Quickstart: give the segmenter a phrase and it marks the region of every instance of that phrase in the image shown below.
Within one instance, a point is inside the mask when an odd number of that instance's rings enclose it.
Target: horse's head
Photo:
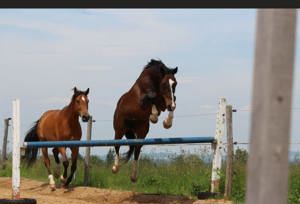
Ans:
[[[169,68],[164,65],[164,66],[159,67],[162,74],[162,79],[160,82],[160,95],[164,98],[166,106],[169,111],[171,111],[175,110],[176,106],[176,102],[175,104],[176,99],[175,94],[175,90],[177,83],[175,76],[178,70],[178,67],[177,67],[173,69]]]
[[[74,93],[72,99],[72,101],[74,105],[74,111],[81,117],[83,122],[87,122],[89,120],[90,116],[88,110],[88,106],[89,100],[88,98],[89,88],[85,91],[81,91],[74,87]]]

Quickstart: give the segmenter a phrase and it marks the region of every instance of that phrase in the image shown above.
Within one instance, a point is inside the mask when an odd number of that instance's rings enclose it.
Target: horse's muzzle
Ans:
[[[90,115],[83,115],[82,118],[83,123],[84,122],[88,122],[90,118]]]

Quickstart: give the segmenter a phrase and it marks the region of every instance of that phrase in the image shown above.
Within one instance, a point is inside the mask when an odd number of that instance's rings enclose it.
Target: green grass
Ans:
[[[200,158],[194,154],[181,153],[183,154],[171,156],[168,161],[163,161],[145,156],[141,157],[139,163],[139,177],[136,183],[130,182],[131,162],[122,166],[118,174],[112,174],[111,170],[112,156],[108,155],[106,161],[104,161],[95,156],[91,156],[91,182],[90,186],[120,190],[127,190],[145,193],[168,195],[178,195],[196,198],[198,192],[203,191],[209,191],[211,174],[211,164],[206,163]],[[236,203],[244,203],[246,188],[246,172],[247,152],[243,150],[237,150],[235,153],[233,183],[232,195],[231,199]],[[291,163],[289,170],[289,191],[288,198],[290,204],[300,204],[300,163]],[[26,168],[24,164],[21,165],[21,176],[32,179],[48,182],[46,169],[41,158],[30,168]],[[83,160],[79,158],[76,178],[72,183],[73,186],[83,186]],[[11,163],[9,159],[6,170],[0,170],[0,176],[11,176]],[[224,163],[223,168],[220,173],[221,178],[220,187],[221,194],[223,196],[225,179]],[[51,158],[52,169],[55,167],[53,158]]]
[[[146,193],[173,195],[181,195],[191,197],[195,197],[198,191],[208,191],[210,186],[211,166],[210,164],[205,164],[201,159],[194,155],[186,155],[173,157],[168,162],[155,160],[145,156],[140,158],[139,163],[139,174],[138,181],[135,183],[130,182],[131,162],[122,166],[118,174],[112,174],[111,169],[111,161],[106,162],[95,156],[91,156],[91,182],[90,186],[122,190],[127,190]],[[30,168],[26,168],[26,165],[21,164],[21,176],[32,179],[48,182],[47,175],[47,171],[43,163],[42,158],[39,158],[37,162]],[[83,161],[79,159],[77,168],[76,177],[72,184],[72,185],[79,186],[83,185]],[[0,176],[11,176],[11,163],[9,159],[6,170],[0,170]],[[52,170],[55,167],[53,158],[51,158]]]

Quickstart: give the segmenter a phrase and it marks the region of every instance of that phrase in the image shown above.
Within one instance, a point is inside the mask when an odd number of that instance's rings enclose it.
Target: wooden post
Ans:
[[[16,100],[13,100],[13,115],[12,119],[13,141],[13,146],[12,165],[12,199],[20,199],[20,102],[18,99],[14,99]]]
[[[226,171],[225,190],[224,196],[226,199],[230,198],[232,189],[233,168],[233,157],[234,153],[233,144],[233,136],[232,117],[232,107],[231,105],[227,105],[226,108],[226,123],[227,141],[227,152]]]
[[[290,135],[291,104],[292,100],[292,91],[295,54],[296,20],[296,9],[259,9],[257,13],[257,23],[256,40],[255,63],[253,85],[250,148],[250,152],[248,164],[247,187],[246,203],[251,204],[264,204],[268,203],[277,204],[282,204],[287,203],[288,181],[288,155]]]
[[[219,106],[217,115],[216,126],[216,130],[215,135],[216,143],[212,145],[213,149],[212,173],[211,180],[211,192],[214,193],[219,192],[220,173],[222,161],[222,156],[221,152],[223,147],[223,137],[225,129],[225,119],[226,99],[222,97],[219,101]]]
[[[1,158],[2,164],[2,169],[5,169],[6,168],[7,152],[7,140],[8,134],[9,120],[11,120],[11,118],[7,118],[5,119],[4,120],[4,134],[3,139],[2,154],[2,160]]]
[[[86,147],[84,162],[84,185],[88,186],[90,183],[90,147]],[[92,126],[93,120],[91,115],[87,125],[87,134],[86,139],[87,141],[91,140],[92,128]]]

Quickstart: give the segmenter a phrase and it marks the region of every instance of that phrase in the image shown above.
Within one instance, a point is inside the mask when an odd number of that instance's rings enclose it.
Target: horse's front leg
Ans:
[[[163,125],[165,129],[169,129],[172,125],[173,120],[174,116],[174,112],[173,111],[169,111],[167,118],[163,121]]]
[[[160,115],[160,110],[157,109],[156,105],[152,105],[152,108],[151,113],[149,118],[151,122],[155,124],[155,122],[156,124],[158,120],[158,116]]]
[[[73,147],[72,149],[71,147],[72,156],[71,154],[72,159],[71,172],[65,184],[65,187],[69,187],[68,186],[72,180],[77,167],[77,161],[79,149],[79,147]]]
[[[55,183],[52,173],[51,175],[50,160],[48,156],[48,149],[46,148],[42,148],[42,152],[44,160],[44,163],[47,169],[48,173],[48,177],[51,190],[54,191],[55,189]]]

